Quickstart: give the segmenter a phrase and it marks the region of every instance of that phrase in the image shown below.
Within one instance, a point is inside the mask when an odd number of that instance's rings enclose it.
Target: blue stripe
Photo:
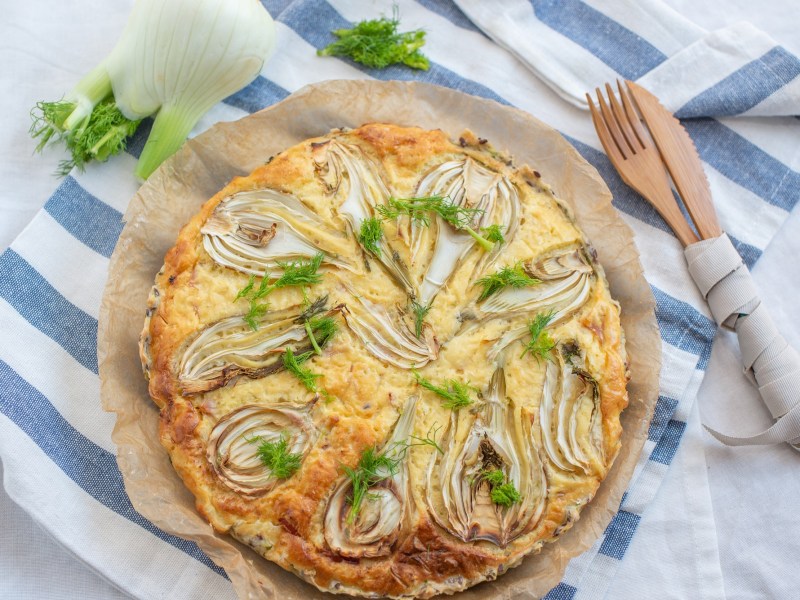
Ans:
[[[573,600],[577,590],[575,587],[561,582],[547,593],[543,598],[543,600]]]
[[[53,406],[48,399],[21,377],[8,365],[0,359],[0,410],[35,442],[50,459],[71,479],[100,503],[200,562],[218,574],[227,578],[225,572],[208,558],[195,543],[184,540],[160,530],[135,511],[125,491],[123,480],[114,456],[88,439],[70,425]]]
[[[149,117],[144,119],[134,134],[129,139],[126,146],[126,152],[138,159],[140,157],[150,133],[153,125],[153,117]]]
[[[261,0],[261,4],[265,7],[272,17],[273,19],[277,19],[279,15],[283,12],[287,6],[291,4],[292,0]]]
[[[656,315],[660,327],[662,339],[668,343],[699,357],[697,368],[705,370],[710,356],[711,347],[717,328],[714,322],[700,313],[690,305],[674,298],[651,284],[651,288],[656,301]]]
[[[657,442],[662,436],[678,404],[677,400],[664,396],[659,396],[650,425],[648,432],[648,440]],[[624,497],[622,502],[624,505]]]
[[[602,13],[578,0],[530,0],[537,18],[543,23],[587,50],[618,73],[628,79],[636,80],[663,62],[668,57],[643,38]]]
[[[44,206],[45,210],[69,232],[76,238],[98,253],[106,257],[110,257],[123,227],[122,214],[85,191],[71,176],[67,176],[62,182]]]
[[[418,4],[422,5],[427,9],[445,18],[457,27],[480,33],[485,36],[485,34],[463,13],[461,9],[450,0],[416,0]]]
[[[639,515],[621,509],[613,518],[606,530],[604,539],[599,550],[600,553],[618,560],[622,560],[635,532],[641,518]]]
[[[54,288],[32,267],[12,249],[8,249],[0,258],[0,295],[23,317],[32,325],[59,344],[81,364],[94,373],[98,373],[96,345],[98,321],[68,301]]]
[[[678,420],[670,420],[667,425],[664,432],[650,456],[650,460],[664,464],[669,465],[673,459],[678,449],[683,434],[686,427],[686,423]]]
[[[325,47],[336,39],[329,30],[353,27],[352,23],[346,20],[329,4],[323,0],[300,0],[295,2],[282,13],[279,20],[291,28],[307,42],[318,49]],[[440,65],[432,63],[428,71],[421,71],[398,65],[388,67],[384,69],[371,69],[347,59],[341,59],[373,78],[382,80],[423,81],[462,91],[474,95],[495,100],[502,104],[510,104],[489,88],[471,80],[464,78]],[[322,30],[316,25],[321,22],[326,24]],[[314,14],[314,19],[308,19],[310,14]]]
[[[800,60],[782,47],[775,47],[759,58],[749,63],[692,99],[675,113],[680,118],[735,115],[751,109],[765,100],[800,74]]]
[[[266,107],[276,103],[288,96],[289,92],[266,78],[259,76],[246,87],[225,99],[224,102],[227,104],[248,112],[253,113]]]
[[[711,118],[685,120],[683,124],[693,140],[702,159],[729,179],[770,203],[790,212],[798,200],[800,185],[800,173],[794,171],[731,129]]]

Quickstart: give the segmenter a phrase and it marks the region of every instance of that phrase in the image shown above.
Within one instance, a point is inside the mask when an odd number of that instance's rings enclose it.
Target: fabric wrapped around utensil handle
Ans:
[[[764,432],[746,437],[726,435],[706,426],[707,430],[721,442],[733,446],[774,444],[787,442],[800,451],[800,354],[787,343],[776,327],[759,297],[752,276],[728,237],[724,232],[720,237],[707,239],[686,247],[685,252],[691,276],[706,299],[716,322],[722,327],[736,332],[741,351],[745,374],[756,386],[776,422]]]

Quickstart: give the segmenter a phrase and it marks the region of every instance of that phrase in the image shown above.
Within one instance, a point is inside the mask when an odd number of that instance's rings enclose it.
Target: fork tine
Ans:
[[[620,161],[624,159],[612,137],[612,136],[604,120],[598,111],[590,95],[586,93],[587,101],[597,133],[602,145],[609,157],[613,161]]]
[[[605,88],[611,108],[623,136],[631,152],[635,154],[638,148],[635,140],[635,136],[630,123],[616,98],[614,91],[609,83],[605,83]]]
[[[604,122],[611,134],[611,138],[617,146],[623,158],[627,159],[631,153],[615,119],[604,99],[600,88],[596,88],[596,94]]]
[[[618,78],[617,83],[623,105],[629,122],[632,126],[636,136],[643,149],[650,145],[650,140],[649,136],[642,125],[638,115],[635,110],[632,103],[627,88],[623,86],[621,81]]]

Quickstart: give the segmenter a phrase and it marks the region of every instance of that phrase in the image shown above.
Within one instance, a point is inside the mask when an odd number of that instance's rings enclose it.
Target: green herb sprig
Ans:
[[[431,304],[423,305],[415,300],[411,302],[411,309],[414,316],[415,334],[418,339],[421,337],[425,317],[426,317],[431,308]]]
[[[295,473],[301,466],[302,455],[298,453],[294,453],[290,452],[288,439],[282,434],[278,441],[268,441],[259,435],[246,441],[258,444],[257,451],[258,456],[261,461],[271,472],[273,476],[279,479],[286,479]]]
[[[456,410],[470,405],[474,402],[470,396],[470,392],[475,392],[478,390],[468,384],[454,379],[446,380],[444,386],[438,386],[421,376],[417,371],[412,370],[418,384],[426,389],[435,393],[443,399],[442,406],[447,409]]]
[[[430,65],[429,60],[419,51],[425,42],[425,31],[420,29],[408,32],[398,32],[399,22],[399,14],[396,8],[391,19],[385,17],[378,19],[361,21],[350,29],[340,29],[331,31],[338,39],[316,53],[320,56],[345,56],[372,68],[383,68],[395,64],[403,64],[415,69],[428,70]]]
[[[112,96],[97,104],[89,115],[75,127],[67,128],[64,124],[76,108],[76,103],[64,101],[37,103],[31,113],[33,120],[30,130],[31,137],[40,139],[35,151],[40,151],[50,142],[63,141],[71,155],[71,159],[60,161],[57,174],[64,177],[75,167],[83,171],[86,164],[93,160],[104,161],[124,150],[128,139],[137,129],[141,121],[127,119],[118,108]]]
[[[520,358],[524,357],[528,352],[538,360],[551,360],[551,351],[555,347],[556,343],[548,332],[545,330],[555,315],[554,311],[537,314],[533,320],[528,325],[529,332],[532,338],[525,344],[525,348]]]
[[[310,391],[315,393],[319,391],[317,381],[322,375],[315,373],[310,369],[301,365],[314,354],[313,350],[297,355],[296,356],[291,348],[286,348],[282,356],[283,364],[285,369],[292,374]]]
[[[362,221],[358,238],[359,243],[368,251],[376,256],[380,257],[381,251],[378,245],[383,236],[383,232],[381,220],[377,218],[369,218]]]
[[[409,443],[408,446],[423,445],[431,446],[443,456],[444,451],[436,440],[436,436],[441,428],[441,426],[434,422],[426,434],[425,438],[413,435],[409,437],[416,441],[413,443]]]
[[[320,282],[323,275],[318,272],[324,258],[324,254],[320,252],[308,260],[300,259],[290,262],[276,262],[283,270],[283,274],[270,285],[268,277],[262,278],[260,285],[255,288],[255,275],[251,275],[247,283],[237,294],[234,301],[244,298],[249,300],[249,311],[242,317],[254,331],[258,329],[258,321],[267,311],[269,307],[268,303],[259,301],[276,289],[286,287],[312,285]]]
[[[486,239],[491,242],[496,243],[504,244],[506,240],[505,239],[503,233],[499,224],[494,224],[489,226],[481,228],[481,232]]]
[[[494,503],[501,506],[507,507],[517,502],[521,499],[521,495],[511,481],[507,481],[505,474],[500,469],[484,470],[481,475],[485,481],[489,483],[491,489],[490,496]]]
[[[482,209],[458,206],[451,201],[449,197],[441,196],[432,196],[428,197],[417,197],[405,199],[390,198],[386,204],[376,206],[376,210],[386,219],[395,219],[401,216],[407,216],[424,226],[431,226],[430,213],[436,214],[456,229],[468,233],[486,252],[491,251],[494,247],[494,242],[477,233],[470,225],[476,216],[483,213]]]
[[[474,285],[483,287],[478,299],[478,303],[482,301],[506,287],[521,288],[537,284],[541,281],[531,277],[525,273],[521,263],[514,264],[516,265],[504,267],[495,273],[486,276],[477,280]]]
[[[350,499],[350,507],[347,517],[347,523],[352,524],[360,511],[364,500],[368,497],[368,490],[377,484],[395,475],[405,453],[405,446],[399,453],[395,447],[391,447],[379,454],[374,446],[364,451],[357,465],[353,468],[345,466],[341,467],[350,481],[352,488],[352,495]]]

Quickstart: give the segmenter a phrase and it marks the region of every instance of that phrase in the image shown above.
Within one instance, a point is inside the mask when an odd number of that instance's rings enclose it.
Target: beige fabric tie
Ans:
[[[787,442],[800,451],[800,354],[790,346],[779,332],[759,298],[751,275],[727,235],[723,233],[721,237],[708,239],[686,247],[685,254],[691,275],[710,307],[713,317],[720,326],[736,332],[741,351],[745,374],[757,386],[764,401],[776,421],[770,428],[761,433],[745,437],[726,435],[706,426],[707,430],[719,440],[728,445],[760,445]]]

